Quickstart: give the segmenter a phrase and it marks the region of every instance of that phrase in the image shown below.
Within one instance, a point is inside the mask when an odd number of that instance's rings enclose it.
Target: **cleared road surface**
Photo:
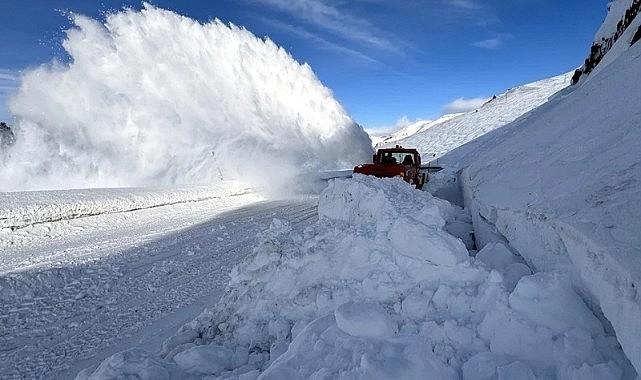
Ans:
[[[0,231],[0,378],[73,378],[80,369],[97,364],[112,353],[137,345],[152,351],[159,350],[162,341],[220,297],[228,281],[231,268],[252,252],[258,233],[268,227],[273,217],[287,220],[298,228],[304,228],[317,219],[317,199],[312,197],[273,201],[265,201],[253,194],[244,194],[231,197],[113,214],[100,215],[65,221],[38,224],[13,231],[6,229]]]

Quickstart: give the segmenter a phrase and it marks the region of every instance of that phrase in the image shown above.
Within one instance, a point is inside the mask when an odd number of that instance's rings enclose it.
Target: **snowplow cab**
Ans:
[[[415,149],[404,148],[397,145],[396,147],[379,149],[373,157],[373,162],[370,164],[357,165],[352,172],[356,173],[375,176],[381,178],[387,178],[399,176],[420,190],[426,181],[427,177],[426,173],[421,173],[421,158],[419,152]]]

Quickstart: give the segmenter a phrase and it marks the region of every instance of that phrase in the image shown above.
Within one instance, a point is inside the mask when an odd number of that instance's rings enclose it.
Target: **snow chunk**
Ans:
[[[524,315],[530,320],[540,325],[545,326],[558,333],[575,328],[581,328],[593,334],[603,333],[603,329],[597,318],[592,314],[583,301],[572,288],[570,281],[566,276],[554,273],[538,273],[534,275],[524,277],[520,280],[509,298],[510,307]]]
[[[379,303],[357,302],[348,302],[338,307],[334,313],[337,326],[343,331],[355,337],[363,337],[378,338],[391,336],[396,332],[397,328],[396,324],[392,321],[383,307]]]
[[[177,364],[187,372],[199,374],[217,374],[226,369],[231,369],[233,366],[233,361],[234,352],[227,348],[221,346],[211,345],[201,345],[192,347],[175,355],[174,360]]]
[[[99,365],[97,369],[86,378],[88,380],[112,380],[126,378],[134,378],[144,380],[168,380],[178,377],[179,372],[174,366],[139,348],[136,348],[117,353],[106,359]],[[84,378],[82,372],[76,379],[81,380]]]
[[[461,240],[456,238],[442,230],[420,224],[413,220],[406,218],[400,218],[394,224],[389,234],[392,247],[402,254],[416,259],[428,261],[437,265],[453,266],[469,257],[467,249]]]
[[[443,227],[446,221],[453,218],[456,212],[455,207],[448,202],[434,197],[428,193],[416,190],[409,186],[399,178],[376,178],[354,173],[352,181],[338,180],[330,181],[329,185],[321,194],[319,200],[319,216],[351,225],[377,229],[377,231],[389,231],[396,219],[401,216],[406,217],[428,226]]]
[[[403,299],[401,306],[401,312],[404,316],[415,319],[419,319],[423,318],[427,315],[429,308],[429,302],[431,298],[432,294],[427,297],[421,294],[413,294],[409,295]]]
[[[574,380],[591,380],[614,379],[620,379],[622,375],[622,371],[617,365],[612,362],[602,363],[594,365],[590,365],[586,363],[577,368],[569,368],[561,374],[562,378]]]
[[[366,378],[380,379],[397,378],[413,379],[424,378],[445,379],[458,379],[456,371],[435,356],[428,341],[414,336],[390,339],[376,339],[350,336],[337,327],[333,314],[312,321],[294,340],[288,350],[261,375],[261,379],[312,378],[343,379]]]
[[[514,289],[514,288],[521,278],[532,274],[532,270],[526,265],[522,263],[517,262],[509,265],[505,268],[504,277],[504,282],[507,289],[510,290]]]
[[[504,366],[498,367],[497,370],[498,380],[537,380],[537,378],[531,369],[525,364],[523,362],[517,361]]]
[[[464,380],[490,380],[494,378],[498,366],[507,362],[507,359],[502,356],[494,354],[490,352],[482,352],[475,355],[465,362],[462,367],[463,377]]]
[[[515,262],[514,254],[502,243],[488,243],[476,254],[476,259],[485,263],[489,268],[498,270],[503,272],[507,266]]]

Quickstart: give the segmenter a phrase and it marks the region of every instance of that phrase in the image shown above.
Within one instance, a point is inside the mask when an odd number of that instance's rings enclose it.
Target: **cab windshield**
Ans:
[[[412,153],[402,152],[383,152],[381,158],[381,164],[397,164],[410,165],[414,165],[414,156]]]

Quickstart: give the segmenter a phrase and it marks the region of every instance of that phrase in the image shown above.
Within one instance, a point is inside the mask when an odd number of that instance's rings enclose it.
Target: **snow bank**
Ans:
[[[123,188],[68,190],[0,193],[0,228],[19,228],[38,223],[71,219],[94,215],[129,211],[188,202],[200,201],[245,194],[252,190],[246,186],[234,181],[223,181],[215,185],[168,188]]]
[[[601,310],[612,325],[624,350],[637,370],[641,371],[641,294],[638,290],[641,279],[641,234],[641,185],[641,115],[638,104],[641,94],[641,45],[636,44],[619,55],[615,60],[581,84],[561,93],[539,108],[506,127],[488,134],[448,154],[441,162],[453,176],[458,169],[466,168],[461,175],[467,206],[471,211],[479,247],[495,241],[508,242],[538,271],[557,270],[567,273],[594,310]]]
[[[254,255],[234,270],[226,293],[217,305],[186,325],[164,344],[162,358],[149,359],[144,353],[129,351],[132,358],[121,363],[122,368],[129,370],[136,363],[148,363],[155,371],[158,361],[165,363],[168,375],[176,365],[186,374],[238,379],[329,378],[406,378],[471,379],[513,378],[526,374],[543,379],[600,376],[604,379],[631,378],[633,372],[613,337],[607,336],[597,319],[573,290],[566,276],[554,273],[520,276],[514,292],[504,284],[504,271],[492,269],[468,256],[463,243],[444,231],[449,223],[468,219],[462,209],[410,187],[398,178],[380,179],[356,175],[351,179],[334,179],[320,197],[318,224],[298,232],[285,222],[276,219],[262,235]],[[99,367],[95,372],[85,371],[77,378],[104,379]],[[414,227],[402,236],[394,231],[398,227]],[[116,361],[112,358],[106,360],[112,370]]]
[[[212,183],[223,178],[241,180],[249,184],[272,187],[287,186],[301,173],[348,167],[371,157],[371,143],[366,133],[352,121],[328,89],[321,84],[308,64],[299,64],[287,52],[270,41],[257,38],[247,30],[215,20],[205,24],[147,4],[140,11],[127,10],[107,15],[105,24],[79,15],[71,15],[76,26],[68,31],[63,45],[73,61],[69,64],[54,63],[31,70],[22,76],[19,91],[10,101],[10,112],[20,120],[15,129],[17,140],[6,163],[0,162],[0,190],[27,190],[96,187],[122,187]]]
[[[571,74],[565,74],[513,88],[489,101],[477,110],[468,112],[463,114],[447,115],[436,121],[426,125],[415,134],[409,137],[393,142],[406,147],[415,147],[425,156],[433,154],[440,156],[491,131],[510,123],[526,113],[546,102],[552,95],[570,84]]]

